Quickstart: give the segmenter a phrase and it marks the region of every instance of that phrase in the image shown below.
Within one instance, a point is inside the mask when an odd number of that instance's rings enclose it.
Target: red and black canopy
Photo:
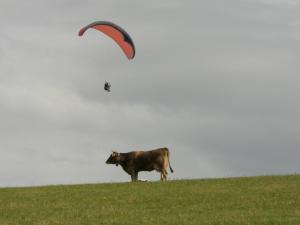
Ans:
[[[123,51],[127,57],[129,59],[133,59],[135,55],[135,47],[133,42],[131,38],[127,32],[119,26],[111,22],[103,21],[96,21],[84,27],[79,31],[78,35],[81,36],[85,33],[85,31],[91,28],[95,29],[104,33],[114,40],[120,47]]]

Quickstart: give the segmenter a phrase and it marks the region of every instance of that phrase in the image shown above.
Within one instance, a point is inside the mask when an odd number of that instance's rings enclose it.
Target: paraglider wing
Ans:
[[[84,27],[79,31],[78,35],[81,36],[84,34],[87,29],[91,28],[95,29],[104,33],[113,39],[120,47],[123,51],[127,57],[129,59],[133,59],[135,55],[135,47],[133,42],[131,38],[127,32],[123,29],[117,25],[113,23],[105,21],[99,21],[92,23]]]

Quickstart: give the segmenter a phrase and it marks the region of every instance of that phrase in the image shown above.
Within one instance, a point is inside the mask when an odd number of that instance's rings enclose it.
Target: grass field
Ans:
[[[290,225],[300,225],[300,175],[293,175],[289,176],[274,176],[216,179],[184,180],[161,182],[122,183],[52,186],[23,188],[0,188],[0,225],[57,225],[62,224],[73,225],[119,224],[124,225],[148,225],[152,224],[177,225],[197,224],[210,225],[250,225],[254,224],[261,225],[271,224]]]

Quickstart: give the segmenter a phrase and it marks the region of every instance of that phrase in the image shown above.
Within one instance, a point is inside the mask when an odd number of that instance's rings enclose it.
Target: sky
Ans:
[[[112,150],[123,152],[169,147],[171,156],[170,160],[175,173],[169,173],[169,179],[185,179],[286,174],[300,174],[300,125],[299,121],[300,109],[299,101],[300,95],[300,0],[199,0],[154,0],[150,1],[132,0],[91,0],[85,1],[71,0],[29,0],[25,2],[13,0],[0,0],[0,187],[111,182],[128,182],[131,178],[119,167],[104,164]],[[81,27],[98,20],[112,21],[125,29],[131,36],[137,48],[134,60],[128,60],[118,46],[108,37],[94,30],[87,31],[84,36],[78,38],[78,32]],[[159,180],[158,172],[140,172],[139,179]],[[104,80],[110,81],[112,88],[110,93],[103,91]]]

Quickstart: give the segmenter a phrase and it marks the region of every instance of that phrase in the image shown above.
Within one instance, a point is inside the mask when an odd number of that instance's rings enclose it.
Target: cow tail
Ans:
[[[171,166],[170,161],[170,157],[169,159],[170,155],[168,148],[167,151],[167,156],[168,160],[169,168],[172,174],[174,171]]]

